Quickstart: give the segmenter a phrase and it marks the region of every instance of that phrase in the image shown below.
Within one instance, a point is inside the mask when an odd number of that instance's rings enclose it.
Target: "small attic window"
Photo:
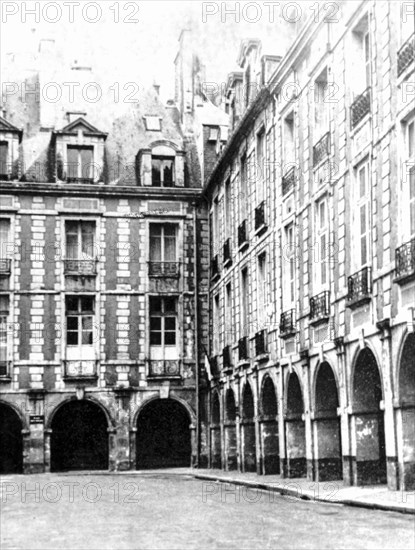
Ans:
[[[155,116],[147,115],[143,117],[145,122],[146,130],[149,131],[161,131],[161,118],[158,116]]]
[[[210,127],[209,137],[209,141],[214,141],[216,142],[218,138],[219,128],[215,127]]]

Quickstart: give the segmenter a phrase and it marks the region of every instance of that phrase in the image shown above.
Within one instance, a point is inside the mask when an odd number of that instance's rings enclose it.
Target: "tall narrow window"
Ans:
[[[177,226],[173,224],[150,224],[150,262],[177,262],[177,249],[176,244]]]
[[[284,309],[290,309],[294,306],[295,299],[295,244],[294,223],[286,226],[284,232],[284,250],[282,261],[283,259],[283,279],[284,277],[283,286],[284,290],[283,295],[283,305]]]
[[[325,197],[316,204],[316,226],[317,244],[315,257],[316,265],[316,271],[315,269],[317,286],[323,289],[328,283],[328,266],[329,254],[328,231],[328,221],[327,200]]]
[[[317,78],[314,84],[314,129],[315,137],[314,142],[317,142],[328,130],[328,104],[327,100],[328,98],[328,85],[327,68],[325,68]]]
[[[93,296],[66,296],[66,331],[67,359],[92,359],[94,355],[93,352],[93,345],[94,339],[93,335],[94,323],[94,312],[95,308]]]
[[[404,124],[404,134],[405,148],[404,146],[405,155],[403,159],[402,169],[403,199],[403,221],[408,220],[407,224],[403,223],[404,238],[415,238],[415,118],[412,118]]]
[[[8,142],[6,141],[0,141],[0,179],[3,178],[3,179],[8,177],[10,170],[9,171],[8,156]]]
[[[356,268],[361,268],[366,266],[369,262],[369,246],[370,210],[369,197],[370,193],[369,184],[369,166],[367,162],[357,168],[356,175],[356,216],[355,220],[356,242],[356,250],[357,254],[355,256],[357,263]]]
[[[240,202],[241,222],[246,218],[247,210],[247,204],[248,198],[247,191],[248,193],[247,186],[247,160],[245,155],[240,158]]]
[[[230,179],[227,179],[225,186],[225,221],[226,233],[226,237],[229,238],[231,234],[231,227],[232,227],[231,223],[232,201],[232,197],[231,192],[232,192]]]
[[[248,271],[245,267],[241,272],[241,291],[240,295],[241,311],[241,335],[248,335],[249,331],[249,313],[248,309],[249,305],[248,298]]]
[[[352,61],[350,80],[354,92],[356,96],[360,94],[371,85],[371,50],[370,45],[369,22],[368,15],[366,14],[355,27],[352,33],[354,53],[349,57]]]
[[[12,249],[10,239],[10,221],[7,219],[0,219],[0,259],[7,259],[10,254],[10,250]]]
[[[233,333],[232,326],[233,328],[232,295],[232,288],[231,283],[226,284],[225,307],[225,345],[232,344],[233,340]]]
[[[68,145],[67,150],[67,162],[68,166],[67,173],[67,179],[68,183],[91,183],[94,177],[93,154],[93,147],[87,146],[76,146]]]
[[[91,221],[66,221],[65,225],[66,241],[66,258],[73,260],[89,260],[95,258],[95,222]]]
[[[214,355],[218,355],[220,352],[220,306],[219,295],[214,295],[213,308],[213,349]]]
[[[265,321],[265,311],[268,301],[266,265],[266,253],[264,252],[258,256],[257,263],[257,273],[258,277],[257,284],[258,282],[257,293],[258,301],[257,308],[258,318],[258,322],[261,323]]]
[[[290,164],[295,163],[295,148],[294,125],[294,113],[292,112],[284,118],[283,129],[283,160],[284,164],[283,169],[283,173],[287,172],[291,168]]]
[[[4,375],[7,374],[7,343],[8,327],[9,305],[9,297],[5,295],[0,295],[0,375]]]
[[[152,186],[159,187],[172,187],[175,185],[174,170],[174,157],[164,157],[152,156]]]
[[[177,359],[177,297],[165,297],[151,296],[149,305],[150,313],[150,350],[151,358],[156,359]]]

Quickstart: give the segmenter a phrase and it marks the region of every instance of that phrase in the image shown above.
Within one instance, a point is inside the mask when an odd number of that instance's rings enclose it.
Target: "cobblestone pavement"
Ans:
[[[414,547],[414,517],[397,513],[362,509],[333,504],[299,500],[250,488],[194,479],[190,474],[158,471],[154,473],[116,475],[78,474],[46,474],[27,476],[4,476],[1,480],[0,546],[2,550],[22,549],[106,549],[110,550],[139,549],[282,549],[289,548],[402,549]]]

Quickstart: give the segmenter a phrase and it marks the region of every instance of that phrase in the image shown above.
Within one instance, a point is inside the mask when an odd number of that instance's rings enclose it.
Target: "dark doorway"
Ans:
[[[267,377],[264,382],[261,394],[261,409],[260,426],[262,442],[263,461],[261,470],[263,474],[280,474],[279,444],[278,425],[277,419],[278,410],[276,394],[274,384],[270,377]]]
[[[91,470],[108,469],[108,425],[106,415],[98,405],[86,400],[68,402],[59,408],[52,419],[51,454],[51,471],[77,470]]]
[[[242,406],[242,438],[243,460],[243,471],[248,472],[256,472],[256,439],[254,417],[254,400],[251,388],[248,382],[244,387]]]
[[[17,413],[10,407],[6,405],[0,404],[0,474],[17,473],[22,473],[23,469],[23,453],[22,430],[22,423]]]
[[[236,405],[233,389],[228,389],[226,393],[225,404],[224,434],[225,436],[225,466],[226,470],[237,470],[237,446],[236,423]]]
[[[221,455],[222,455],[220,418],[220,408],[219,397],[217,392],[215,392],[212,397],[211,418],[211,468],[222,468],[222,462]]]
[[[399,375],[399,390],[400,404],[402,419],[401,423],[402,427],[402,453],[399,466],[400,468],[401,489],[407,491],[415,491],[415,440],[414,436],[415,432],[415,333],[410,333],[406,338],[401,357]]]
[[[316,453],[317,457],[314,461],[315,476],[317,481],[321,481],[338,480],[342,479],[342,462],[341,439],[340,420],[337,414],[339,403],[337,385],[333,370],[327,362],[323,362],[320,366],[318,370],[316,382],[315,413],[314,427],[316,446]]]
[[[356,465],[354,473],[354,483],[359,485],[386,483],[386,462],[384,414],[380,407],[380,403],[383,398],[381,381],[378,367],[375,357],[369,349],[365,348],[359,353],[356,364],[353,381],[353,411],[355,424],[356,444]]]
[[[191,463],[191,450],[190,419],[187,411],[180,403],[171,399],[157,399],[148,404],[139,415],[137,425],[137,469],[150,468],[181,467],[188,467]]]
[[[304,407],[302,392],[299,379],[296,373],[292,372],[288,379],[285,423],[286,433],[286,477],[305,477],[307,472],[306,456],[305,423],[303,419]]]

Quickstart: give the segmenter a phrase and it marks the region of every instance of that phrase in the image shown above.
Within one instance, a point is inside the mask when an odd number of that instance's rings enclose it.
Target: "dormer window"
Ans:
[[[79,146],[67,145],[67,183],[93,183],[94,179],[93,168],[93,146]]]
[[[19,145],[22,139],[22,130],[19,129],[0,116],[0,180],[5,180],[7,181],[20,178],[19,155]]]
[[[147,115],[142,118],[144,118],[145,126],[147,131],[161,131],[161,118],[158,116],[153,116]]]
[[[174,171],[175,173],[175,161],[174,157],[152,156],[152,186],[157,187],[173,187],[175,184]]]

